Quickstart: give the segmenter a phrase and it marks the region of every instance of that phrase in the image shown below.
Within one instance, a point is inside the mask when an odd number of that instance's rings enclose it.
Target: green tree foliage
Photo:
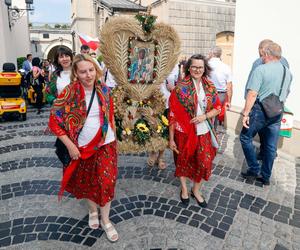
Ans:
[[[22,68],[22,65],[25,60],[26,62],[26,57],[18,57],[17,60],[17,68],[20,69]]]

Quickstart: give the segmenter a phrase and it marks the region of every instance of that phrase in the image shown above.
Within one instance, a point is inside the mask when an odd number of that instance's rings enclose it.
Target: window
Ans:
[[[49,33],[45,33],[42,35],[44,36],[42,37],[46,39],[49,38]]]

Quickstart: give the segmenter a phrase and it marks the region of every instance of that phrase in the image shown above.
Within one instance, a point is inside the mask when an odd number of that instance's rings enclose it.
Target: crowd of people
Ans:
[[[110,204],[114,197],[118,172],[117,167],[117,148],[113,104],[111,91],[117,84],[104,64],[97,61],[94,52],[90,53],[89,47],[85,45],[81,47],[81,53],[73,57],[72,51],[64,47],[58,48],[54,60],[54,68],[48,60],[44,60],[40,69],[40,63],[29,55],[23,65],[24,71],[28,74],[32,73],[32,78],[37,82],[46,82],[46,101],[52,105],[49,121],[49,128],[56,135],[58,140],[65,146],[70,157],[70,162],[66,163],[63,168],[64,172],[60,194],[65,190],[71,193],[78,199],[86,199],[88,204],[90,228],[97,229],[100,225],[105,231],[108,239],[112,242],[118,241],[119,236],[114,226],[109,219]],[[230,67],[221,61],[222,49],[214,46],[207,57],[200,54],[196,54],[176,65],[166,80],[161,85],[161,91],[164,95],[166,100],[166,109],[165,113],[169,119],[169,148],[173,151],[175,166],[175,176],[179,178],[181,185],[179,196],[183,204],[188,205],[191,197],[195,199],[200,207],[206,207],[207,203],[200,190],[204,181],[208,181],[211,175],[213,161],[219,146],[217,132],[218,126],[224,122],[226,110],[230,108],[233,91],[232,77]],[[278,96],[281,102],[285,102],[288,95],[292,77],[287,60],[281,56],[281,47],[271,40],[263,40],[259,45],[259,57],[253,64],[245,89],[245,106],[243,110],[242,130],[240,136],[241,143],[249,169],[241,175],[246,179],[255,178],[265,185],[269,185],[273,164],[276,154],[279,131],[282,114],[270,118],[266,115],[262,103],[265,98],[271,94]],[[157,165],[160,170],[166,169],[167,164],[164,158],[164,151],[149,153],[147,164],[151,167]],[[256,155],[252,140],[259,133],[261,141],[260,157]],[[188,189],[187,180],[193,182],[191,190]],[[98,213],[98,205],[100,209],[100,221]],[[41,99],[37,93],[37,102]]]

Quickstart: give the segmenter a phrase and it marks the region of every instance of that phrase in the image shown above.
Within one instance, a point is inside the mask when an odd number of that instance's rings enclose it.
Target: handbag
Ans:
[[[279,98],[281,94],[286,73],[286,69],[283,65],[284,71],[281,86],[279,96],[277,96],[274,94],[273,93],[268,96],[261,101],[262,106],[265,113],[268,118],[273,118],[283,113],[284,107],[283,101],[282,103]]]
[[[55,152],[59,160],[62,162],[63,166],[68,166],[71,161],[71,156],[70,158],[69,152],[67,148],[63,142],[58,138],[57,137],[55,144],[56,149]],[[92,105],[95,94],[95,84],[94,86],[91,98],[89,104],[87,112],[87,117],[89,113]],[[82,129],[78,132],[80,133]]]

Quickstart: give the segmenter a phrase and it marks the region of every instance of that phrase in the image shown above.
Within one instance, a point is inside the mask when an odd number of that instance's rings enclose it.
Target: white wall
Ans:
[[[22,57],[27,55],[25,54],[31,53],[29,36],[28,17],[29,13],[24,11],[24,15],[19,19],[15,22],[12,28],[12,35],[15,39],[15,48],[14,46],[15,52],[17,57]],[[16,6],[21,9],[25,9],[26,7],[25,0],[13,0],[12,3],[12,7]]]
[[[27,13],[21,18],[15,22],[10,31],[8,23],[7,7],[4,3],[4,1],[0,1],[0,26],[1,30],[0,47],[0,70],[2,70],[3,63],[8,62],[12,62],[16,64],[16,58],[19,57],[26,56],[26,54],[30,53],[30,48],[28,26],[28,20]],[[19,8],[25,8],[25,0],[12,0],[12,7],[16,6]]]
[[[247,78],[253,62],[258,56],[258,45],[261,40],[268,38],[276,42],[282,47],[283,55],[288,60],[293,77],[291,92],[286,103],[287,107],[291,109],[294,113],[296,120],[300,121],[299,95],[300,93],[300,63],[299,50],[300,40],[299,29],[300,17],[299,12],[300,8],[300,4],[299,0],[287,0],[283,1],[275,0],[259,0],[243,1],[241,0],[236,2],[236,17],[235,32],[234,55],[234,65],[233,69],[234,79],[234,93],[232,105],[243,107],[244,103],[243,93]]]

